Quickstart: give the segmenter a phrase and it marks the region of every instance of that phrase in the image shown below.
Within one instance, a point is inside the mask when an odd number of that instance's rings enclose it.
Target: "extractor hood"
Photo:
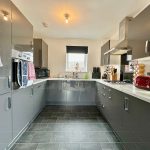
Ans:
[[[132,50],[132,47],[129,46],[129,26],[130,20],[131,22],[133,18],[131,17],[126,17],[124,20],[123,19],[119,25],[119,40],[116,40],[115,43],[116,43],[114,47],[114,44],[112,47],[110,43],[110,45],[111,49],[104,54],[105,55],[109,54],[114,55],[122,55],[126,53],[127,53],[127,52]]]

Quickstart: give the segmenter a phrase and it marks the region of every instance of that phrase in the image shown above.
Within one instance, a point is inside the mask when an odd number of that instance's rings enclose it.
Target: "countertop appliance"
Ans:
[[[96,79],[100,79],[101,78],[101,74],[100,69],[99,67],[93,67],[92,78]]]
[[[138,88],[145,89],[146,90],[150,90],[150,76],[138,76],[135,78],[134,85]]]
[[[46,68],[35,68],[36,77],[37,79],[41,78],[45,78],[50,77],[50,70],[49,70]]]

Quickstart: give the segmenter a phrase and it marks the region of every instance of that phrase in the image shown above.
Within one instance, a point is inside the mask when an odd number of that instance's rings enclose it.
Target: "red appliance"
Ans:
[[[150,76],[137,76],[134,82],[134,85],[138,88],[145,89],[146,90],[150,90]]]

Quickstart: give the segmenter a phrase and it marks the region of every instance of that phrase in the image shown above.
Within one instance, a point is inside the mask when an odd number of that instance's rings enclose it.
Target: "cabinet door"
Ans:
[[[114,89],[111,89],[111,100],[110,98],[111,103],[109,113],[110,113],[109,117],[109,121],[111,125],[118,135],[120,135],[123,130],[123,122],[124,106],[124,102],[123,97],[121,92]]]
[[[96,94],[95,90],[96,90],[95,86],[95,82],[87,81],[80,81],[80,105],[95,105],[95,94]]]
[[[110,49],[110,41],[106,42],[101,48],[101,66],[106,65],[110,64],[109,63],[109,58],[110,58],[109,54],[105,55],[103,54],[106,52]]]
[[[54,105],[66,105],[67,100],[66,99],[66,94],[65,90],[66,91],[64,87],[63,81],[49,81],[47,84],[46,92],[47,96],[47,104]]]
[[[42,65],[42,39],[35,39],[33,40],[34,46],[34,63],[35,67],[41,67]]]
[[[103,85],[102,95],[104,100],[103,105],[104,103],[104,113],[105,117],[109,123],[110,123],[110,122],[112,115],[112,89],[110,87],[104,86]]]
[[[42,39],[42,67],[48,68],[48,46]]]
[[[9,0],[1,0],[0,3],[0,8],[1,12],[0,19],[0,94],[10,92],[10,84],[11,66],[11,5]],[[5,14],[8,20],[4,20],[4,16]]]
[[[107,107],[108,109],[107,103],[108,101],[107,100],[106,93],[107,95],[106,90],[106,86],[102,84],[100,84],[101,88],[101,99],[102,109],[101,109],[104,117],[107,119]]]
[[[20,51],[28,51],[32,52],[33,44],[32,46],[33,42],[33,26],[31,24],[19,10],[12,2],[11,9],[12,7],[12,48]]]
[[[32,87],[27,87],[29,88],[19,89],[15,91],[14,90],[12,94],[13,108],[13,137],[15,138],[24,127],[29,124],[30,120],[31,121],[33,117],[33,100],[32,91]]]
[[[67,94],[66,92],[67,96],[67,105],[81,105],[79,104],[80,102],[80,85],[79,81],[66,81],[67,85],[67,91],[66,89]]]
[[[97,107],[101,112],[102,107],[101,96],[101,87],[102,87],[100,83],[96,83],[96,95],[95,102]]]
[[[129,43],[132,48],[132,57],[133,61],[135,59],[137,59],[149,56],[149,54],[145,53],[145,47],[146,41],[144,40],[137,40],[139,41],[136,40],[134,41],[129,41]]]
[[[0,95],[0,121],[1,119],[0,128],[0,150],[4,150],[12,140],[12,125],[11,110],[12,112],[11,105],[11,94],[7,93],[9,94]]]
[[[39,114],[39,113],[43,108],[45,105],[45,83],[40,83],[36,85],[34,85],[33,90],[34,99],[33,102],[33,111],[34,117]]]
[[[144,150],[150,149],[150,144],[147,143],[150,143],[150,129],[149,131],[150,123],[150,115],[149,117],[150,111],[150,104],[135,97],[130,96],[130,95],[125,94],[123,95],[125,102],[126,100],[126,108],[124,112],[124,131],[123,138],[124,142],[132,142],[136,143],[140,150],[146,149]]]

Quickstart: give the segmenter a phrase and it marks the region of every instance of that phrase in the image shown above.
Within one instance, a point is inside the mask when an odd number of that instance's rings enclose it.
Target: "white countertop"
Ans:
[[[95,81],[103,84],[110,87],[122,92],[123,92],[130,95],[140,99],[142,100],[150,103],[150,91],[148,91],[136,88],[134,85],[130,84],[120,84],[110,83],[106,82],[101,79],[74,79],[58,78],[48,78],[46,79],[37,79],[32,83],[35,84],[40,83],[45,81],[52,80],[63,80],[78,81]]]
[[[148,91],[141,89],[137,88],[132,84],[122,84],[108,83],[102,80],[96,80],[96,81],[112,88],[125,93],[140,99],[142,100],[150,103],[150,91]]]

